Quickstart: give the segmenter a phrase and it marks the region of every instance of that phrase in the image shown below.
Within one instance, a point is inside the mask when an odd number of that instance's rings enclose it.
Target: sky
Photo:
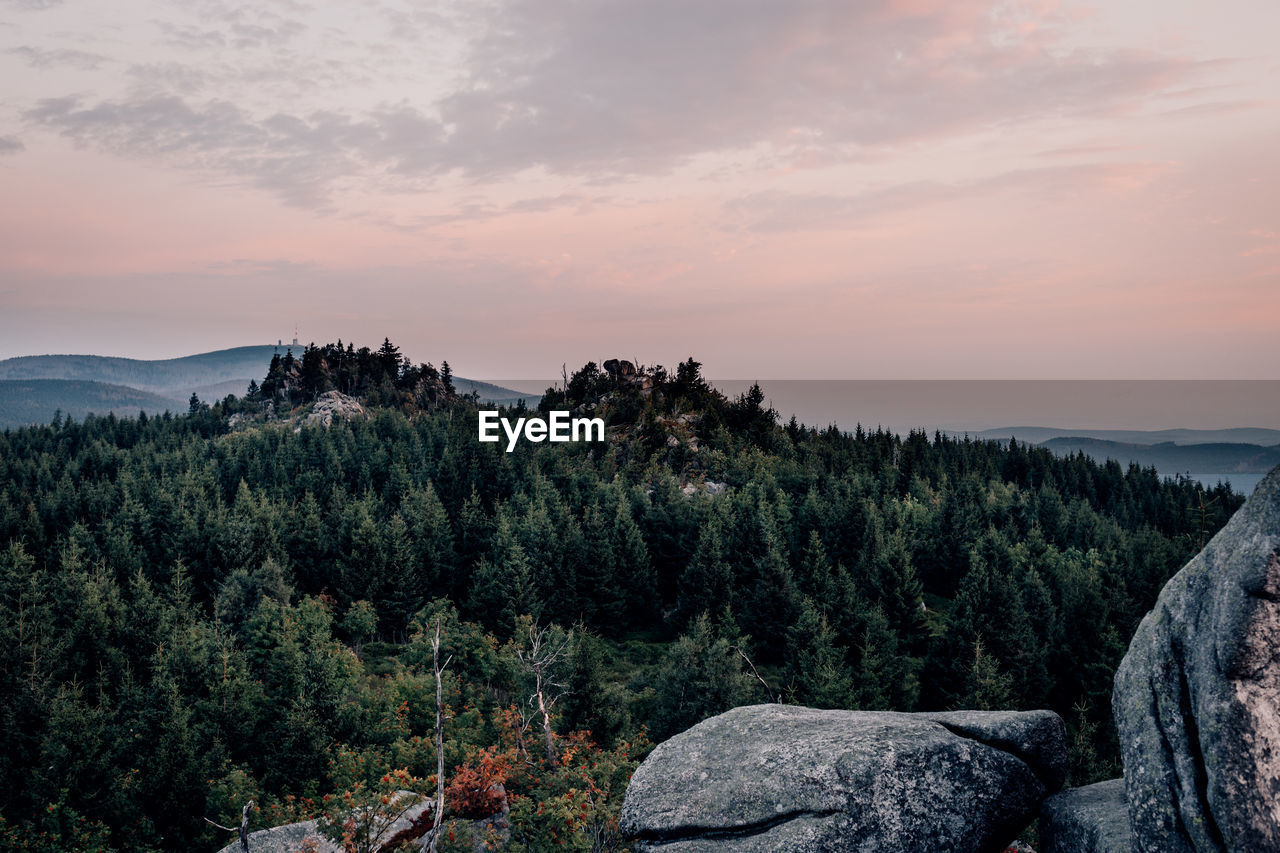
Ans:
[[[285,338],[377,344],[387,335],[417,361],[449,360],[458,374],[478,378],[545,376],[614,356],[670,365],[693,355],[711,376],[757,378],[1280,378],[1280,5],[1271,0],[1001,0],[462,0],[451,2],[253,0],[0,0],[0,358],[57,351],[160,358]]]

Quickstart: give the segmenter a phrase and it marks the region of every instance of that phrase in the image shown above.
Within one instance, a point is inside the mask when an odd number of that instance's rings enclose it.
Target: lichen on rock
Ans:
[[[1226,851],[1280,851],[1280,470],[1273,470],[1220,532],[1164,587],[1153,610],[1142,620],[1116,676],[1113,705],[1123,755],[1134,850],[1138,853],[1202,853]]]
[[[954,853],[1001,851],[1036,814],[1044,797],[1061,786],[1065,773],[1065,731],[1061,719],[1051,712],[963,712],[935,714],[825,710],[779,705],[740,707],[705,721],[658,746],[632,777],[622,812],[622,830],[639,841],[637,850],[688,853],[716,851],[824,851],[945,850]]]

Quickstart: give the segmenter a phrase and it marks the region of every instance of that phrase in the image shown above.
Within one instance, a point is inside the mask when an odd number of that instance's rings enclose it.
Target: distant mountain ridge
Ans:
[[[1125,444],[1152,445],[1171,442],[1180,445],[1220,443],[1247,444],[1266,446],[1280,444],[1280,429],[1260,428],[1138,430],[1132,429],[1089,429],[1031,426],[1011,426],[964,433],[976,438],[1006,440],[1012,436],[1022,441],[1038,444],[1054,439],[1067,437],[1097,439]],[[949,430],[948,434],[961,435],[961,431]]]
[[[0,428],[32,424],[48,424],[57,412],[81,421],[89,413],[136,416],[141,410],[151,414],[186,411],[187,403],[147,391],[121,385],[79,380],[49,379],[0,379]]]
[[[1180,445],[1170,442],[1149,445],[1130,444],[1085,437],[1057,437],[1039,444],[1062,456],[1081,451],[1099,461],[1110,459],[1136,462],[1143,466],[1152,466],[1167,474],[1196,472],[1265,474],[1280,463],[1280,446],[1265,446],[1242,443],[1211,443]]]
[[[1048,449],[1061,457],[1081,452],[1099,462],[1113,459],[1126,466],[1131,463],[1154,468],[1163,476],[1190,476],[1208,485],[1226,479],[1240,492],[1247,494],[1264,475],[1280,463],[1280,430],[1266,428],[1134,430],[1080,430],[1020,425],[965,433],[974,438],[1006,442],[1011,438]]]
[[[541,398],[540,394],[528,394],[488,382],[455,377],[453,381],[458,394],[468,395],[474,392],[478,395],[480,401],[508,406],[513,406],[522,400],[527,406],[535,407]]]
[[[291,349],[300,356],[302,347],[257,345],[238,347],[170,359],[147,360],[91,355],[45,355],[16,357],[0,361],[0,379],[57,379],[99,382],[121,385],[162,394],[170,394],[233,380],[262,379],[273,355]]]
[[[147,360],[91,355],[47,355],[23,356],[0,360],[0,429],[22,425],[48,423],[57,411],[81,420],[88,413],[125,415],[186,411],[192,392],[208,403],[230,395],[243,396],[251,381],[262,382],[273,356],[291,350],[300,358],[303,346],[267,344],[238,347],[169,359]],[[528,405],[536,405],[540,397],[492,384],[455,377],[454,382],[459,394],[477,393],[481,401],[511,406],[522,400]]]

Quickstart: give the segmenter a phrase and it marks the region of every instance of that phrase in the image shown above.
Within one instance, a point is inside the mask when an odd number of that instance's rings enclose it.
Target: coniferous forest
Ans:
[[[607,441],[551,444],[477,442],[477,401],[456,394],[448,366],[411,365],[388,340],[376,351],[335,343],[273,360],[249,392],[173,416],[68,420],[0,433],[0,848],[39,851],[215,850],[232,841],[244,804],[252,798],[251,830],[316,816],[337,828],[353,810],[377,811],[400,789],[436,795],[436,663],[443,664],[445,798],[452,830],[439,849],[470,849],[471,822],[510,807],[508,850],[623,850],[616,823],[628,776],[653,744],[734,705],[771,701],[864,709],[1052,708],[1068,722],[1073,785],[1117,775],[1119,757],[1110,718],[1111,679],[1134,628],[1165,582],[1240,506],[1233,492],[1017,444],[782,423],[757,389],[729,400],[709,386],[692,358],[673,369],[586,366],[546,393],[540,407],[604,418]],[[358,398],[365,413],[319,426],[303,416],[329,390]]]

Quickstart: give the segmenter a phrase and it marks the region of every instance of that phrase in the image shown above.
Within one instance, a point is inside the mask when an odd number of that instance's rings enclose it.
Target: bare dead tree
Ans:
[[[746,661],[756,679],[761,683],[765,690],[767,696],[774,704],[782,704],[781,693],[776,693],[757,671],[752,661],[740,647],[734,646],[732,648]]]
[[[561,641],[555,642],[548,636],[549,628],[539,628],[535,623],[529,627],[530,644],[528,650],[519,650],[517,654],[520,660],[534,675],[534,691],[529,700],[530,705],[535,707],[542,720],[547,760],[554,763],[556,755],[550,717],[554,707],[567,691],[566,686],[555,679],[553,668],[566,656],[573,637],[572,632],[567,633]]]
[[[238,829],[221,825],[204,817],[205,821],[217,828],[227,832],[238,832],[241,849],[244,853],[249,853],[248,832],[249,815],[255,804],[254,800],[250,799],[245,804],[242,809],[242,816],[240,825]]]
[[[442,620],[438,615],[431,645],[436,688],[436,714],[435,743],[437,754],[437,787],[432,829],[427,835],[427,843],[424,849],[431,853],[436,853],[439,834],[443,819],[445,782],[444,771],[443,736],[443,723],[444,717],[442,679],[443,673],[451,661],[451,655],[442,664],[440,660],[440,641]]]

